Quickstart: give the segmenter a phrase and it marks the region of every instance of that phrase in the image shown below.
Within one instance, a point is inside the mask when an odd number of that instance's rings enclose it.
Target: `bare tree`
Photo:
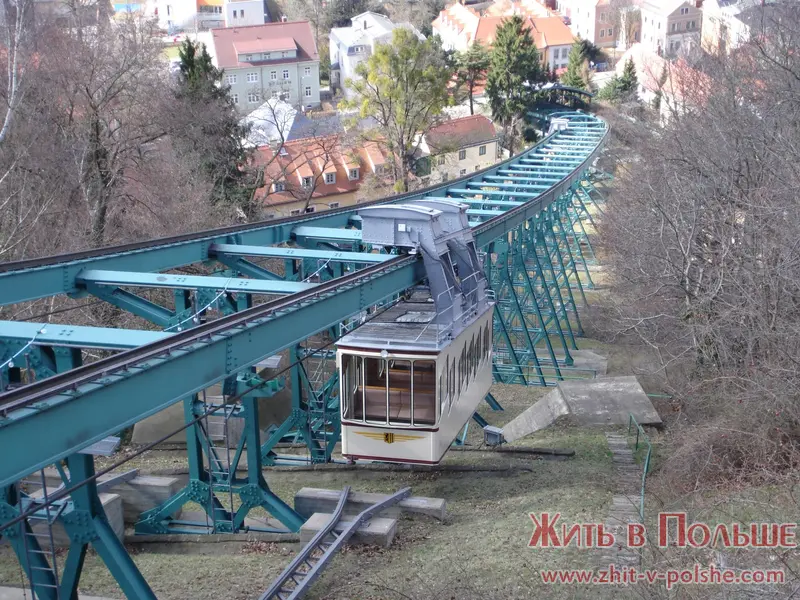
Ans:
[[[686,427],[686,436],[676,438],[676,450],[667,467],[681,476],[676,480],[694,487],[700,471],[706,483],[722,478],[755,478],[761,480],[785,477],[800,467],[800,324],[800,213],[796,189],[800,181],[800,58],[795,50],[800,39],[800,13],[787,7],[771,19],[771,31],[734,56],[710,60],[701,73],[684,66],[668,77],[672,100],[667,123],[657,120],[648,128],[619,124],[628,135],[627,153],[636,157],[624,168],[605,216],[602,231],[614,277],[617,300],[609,307],[615,333],[635,333],[660,355],[660,367],[675,392],[676,430]]]

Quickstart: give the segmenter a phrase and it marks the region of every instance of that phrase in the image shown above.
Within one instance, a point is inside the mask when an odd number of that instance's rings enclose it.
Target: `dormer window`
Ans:
[[[302,187],[307,189],[311,187],[312,182],[312,178],[309,176],[307,176],[302,178]]]
[[[273,185],[273,191],[276,192],[281,192],[285,191],[285,183],[283,182],[275,182]]]
[[[358,168],[353,168],[349,169],[349,177],[350,181],[359,179],[359,174],[360,169]]]
[[[330,173],[325,173],[325,183],[328,184],[335,184],[336,182],[336,173],[334,172],[328,172]]]

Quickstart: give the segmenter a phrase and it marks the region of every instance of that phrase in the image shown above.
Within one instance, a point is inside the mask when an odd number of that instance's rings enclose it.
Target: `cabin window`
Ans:
[[[364,357],[364,395],[365,405],[364,409],[365,419],[369,421],[385,423],[387,419],[388,391],[387,360],[378,358]]]
[[[415,361],[363,357],[344,354],[342,358],[342,414],[344,419],[385,424],[412,425],[433,425],[436,421],[436,362],[427,360]]]
[[[434,425],[436,418],[436,365],[434,361],[422,360],[424,361],[414,361],[413,366],[412,384],[413,404],[413,424],[418,425]]]

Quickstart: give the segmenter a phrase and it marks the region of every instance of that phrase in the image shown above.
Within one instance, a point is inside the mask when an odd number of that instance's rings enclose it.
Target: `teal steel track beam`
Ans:
[[[10,484],[31,472],[52,463],[171,405],[190,394],[196,393],[272,355],[305,339],[312,334],[337,324],[385,298],[414,286],[425,277],[421,261],[407,258],[399,259],[341,279],[317,295],[309,294],[307,299],[284,304],[275,312],[259,318],[251,315],[260,314],[273,304],[259,306],[179,334],[164,342],[172,342],[172,346],[162,352],[154,344],[129,351],[144,356],[151,351],[153,355],[110,372],[102,370],[103,360],[88,366],[90,375],[72,391],[54,394],[48,393],[48,388],[59,383],[57,376],[26,387],[24,397],[31,399],[38,388],[46,399],[29,406],[9,409],[8,397],[14,393],[0,395],[0,453],[4,458],[0,465],[0,487]],[[208,329],[224,331],[202,337]],[[111,358],[125,361],[127,352]],[[75,377],[81,377],[81,369],[75,369]]]
[[[78,274],[77,281],[87,286],[114,286],[183,289],[205,289],[222,290],[252,294],[291,294],[301,292],[313,288],[316,284],[286,281],[246,279],[242,278],[163,274],[96,270],[86,270]]]
[[[223,255],[292,259],[315,259],[333,262],[339,262],[364,264],[382,263],[395,257],[391,255],[372,253],[317,250],[302,248],[243,246],[230,244],[215,244],[210,249],[210,253],[215,256]]]
[[[165,339],[173,335],[173,333],[153,331],[96,327],[4,321],[0,321],[0,339],[4,339],[27,342],[33,340],[33,345],[52,346],[62,346],[116,350],[126,350]]]

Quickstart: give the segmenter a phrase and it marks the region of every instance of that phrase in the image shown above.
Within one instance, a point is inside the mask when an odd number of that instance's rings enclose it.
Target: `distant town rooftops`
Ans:
[[[319,60],[318,50],[309,21],[297,21],[295,22],[281,22],[247,26],[212,29],[211,33],[217,66],[221,68],[237,68],[265,62],[298,62]],[[263,58],[260,53],[292,51],[296,49],[296,56],[285,57],[271,60]],[[250,61],[240,60],[241,54],[252,54]]]

